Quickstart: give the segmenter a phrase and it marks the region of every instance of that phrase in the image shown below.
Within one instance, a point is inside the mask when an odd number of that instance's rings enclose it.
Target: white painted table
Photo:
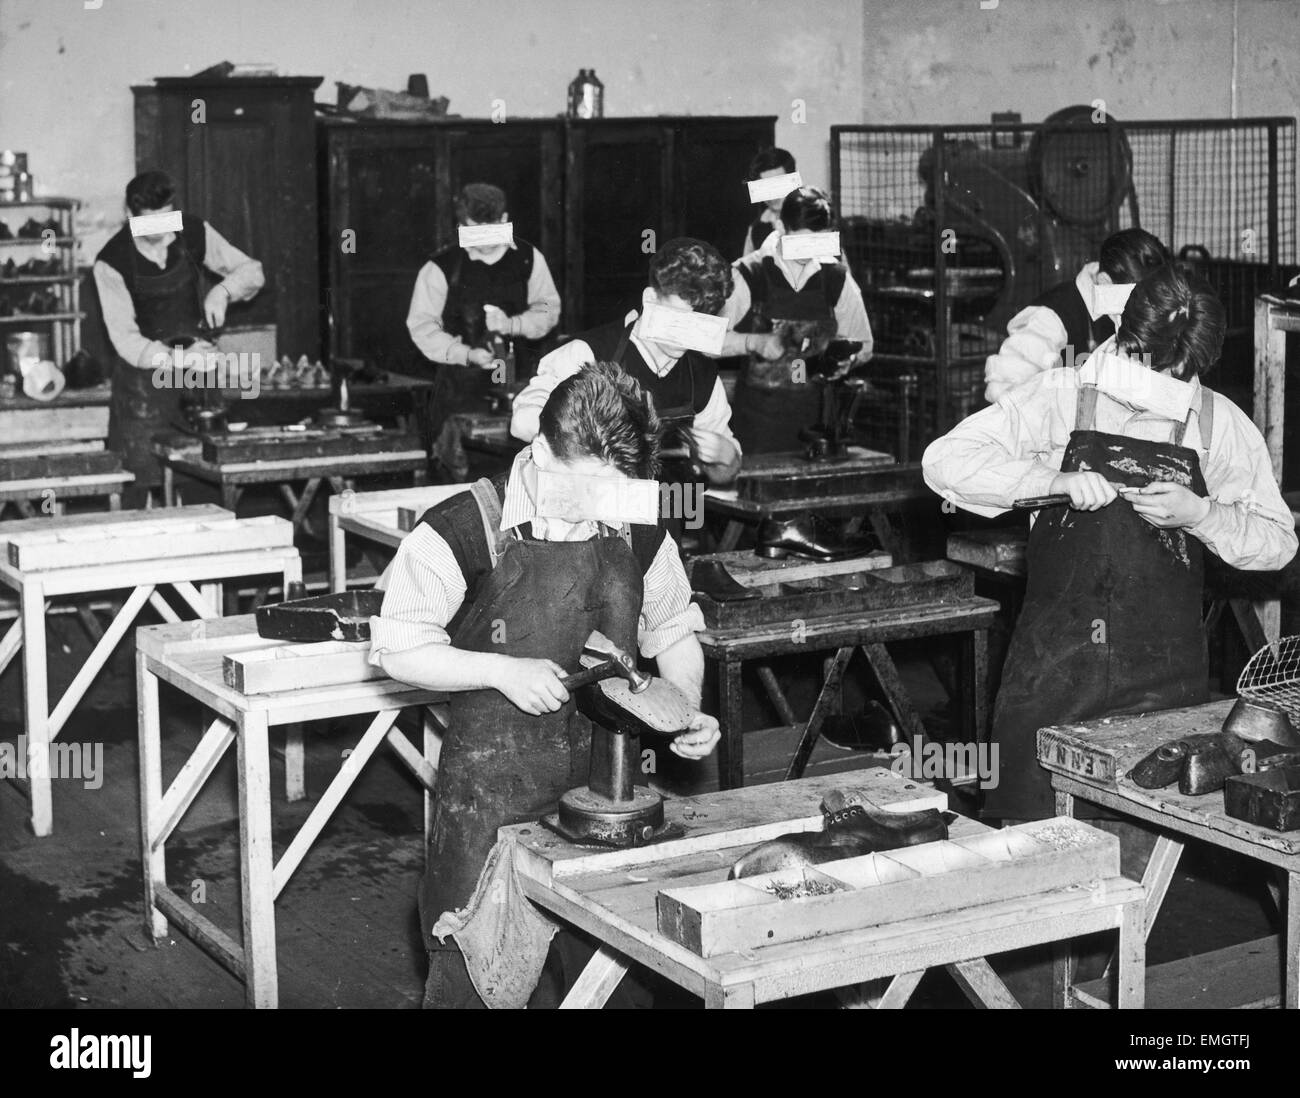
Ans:
[[[346,560],[346,537],[350,534],[368,543],[395,550],[410,529],[410,525],[402,523],[401,513],[405,510],[420,513],[449,497],[468,489],[468,483],[358,493],[350,490],[331,496],[329,500],[330,583],[332,592],[341,592],[347,589]]]
[[[142,849],[146,929],[156,941],[169,934],[168,919],[244,983],[249,1007],[278,1006],[274,902],[380,743],[387,742],[424,786],[426,851],[436,773],[433,762],[439,728],[426,707],[445,697],[388,678],[367,664],[369,643],[296,645],[258,637],[253,615],[203,622],[142,628],[137,634]],[[237,746],[242,942],[238,942],[166,884],[165,843],[231,744]],[[269,727],[372,713],[373,720],[277,863],[272,849]],[[162,782],[159,682],[164,680],[213,711],[214,720],[165,793]],[[425,706],[423,751],[393,726],[403,708]]]
[[[57,516],[0,523],[0,582],[17,592],[20,613],[0,641],[0,672],[21,652],[25,693],[24,720],[29,761],[27,782],[12,778],[30,798],[32,827],[37,837],[50,835],[53,825],[50,748],[92,682],[147,602],[166,622],[181,622],[181,616],[159,590],[170,585],[185,608],[201,619],[220,616],[222,581],[252,575],[279,574],[285,586],[301,579],[301,562],[292,544],[292,524],[275,517],[241,520],[217,506],[196,506],[159,511],[120,511],[91,515]],[[124,591],[129,595],[52,711],[49,706],[45,618],[50,597]]]

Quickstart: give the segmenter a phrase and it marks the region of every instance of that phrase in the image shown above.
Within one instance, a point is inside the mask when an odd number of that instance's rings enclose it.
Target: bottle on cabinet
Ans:
[[[571,119],[590,119],[603,117],[603,84],[596,76],[594,69],[581,69],[578,75],[569,85],[567,116]]]

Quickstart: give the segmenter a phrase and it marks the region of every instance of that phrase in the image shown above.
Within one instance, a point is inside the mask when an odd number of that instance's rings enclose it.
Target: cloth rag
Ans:
[[[487,858],[468,906],[442,914],[430,932],[443,942],[449,934],[461,950],[470,978],[486,1006],[497,1009],[523,1009],[539,982],[552,938],[561,925],[534,906],[525,894],[517,872],[518,843],[513,839],[499,839]]]

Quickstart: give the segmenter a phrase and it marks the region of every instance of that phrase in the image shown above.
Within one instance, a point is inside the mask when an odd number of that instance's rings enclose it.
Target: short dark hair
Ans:
[[[731,266],[714,246],[698,239],[683,237],[670,240],[655,252],[649,264],[649,285],[660,295],[677,295],[695,311],[715,315],[720,313],[732,291],[733,281]]]
[[[642,479],[655,479],[659,469],[660,423],[653,407],[638,383],[619,366],[608,361],[585,364],[578,372],[558,383],[540,412],[539,429],[556,457],[562,460],[592,457],[608,462],[626,476]]]
[[[176,184],[170,175],[160,170],[148,170],[137,175],[128,183],[125,193],[126,205],[132,216],[138,216],[145,210],[157,210],[173,202],[176,190]]]
[[[1129,228],[1110,235],[1102,244],[1099,255],[1099,270],[1108,275],[1115,284],[1126,284],[1139,282],[1150,272],[1171,262],[1173,258],[1161,241],[1149,232],[1138,228]]]
[[[766,147],[758,152],[754,157],[749,166],[749,179],[754,180],[759,179],[763,172],[780,168],[786,173],[792,173],[796,171],[796,161],[792,154],[786,150],[778,147]]]
[[[819,232],[831,229],[835,223],[830,199],[826,192],[819,188],[805,186],[790,192],[786,197],[781,208],[780,219],[785,230],[790,232],[806,229]]]
[[[1148,367],[1158,371],[1168,369],[1173,377],[1184,379],[1204,373],[1217,363],[1222,350],[1226,326],[1226,311],[1211,286],[1183,262],[1163,266],[1139,281],[1130,295],[1122,316],[1117,338],[1120,349],[1131,355],[1149,355]]]
[[[495,185],[484,183],[471,183],[463,186],[458,193],[454,201],[455,214],[458,220],[470,220],[482,224],[498,222],[507,209],[507,199],[504,191]]]

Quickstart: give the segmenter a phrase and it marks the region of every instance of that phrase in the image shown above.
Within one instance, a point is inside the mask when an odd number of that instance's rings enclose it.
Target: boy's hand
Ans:
[[[1123,495],[1143,519],[1152,525],[1161,528],[1182,528],[1196,526],[1208,515],[1211,501],[1197,495],[1184,486],[1168,482],[1155,482],[1142,488],[1121,490]]]
[[[467,354],[467,365],[483,368],[490,367],[494,360],[491,352],[483,348],[475,348],[469,350]]]
[[[1098,510],[1112,502],[1118,496],[1115,488],[1099,473],[1088,471],[1057,474],[1049,486],[1049,494],[1065,493],[1069,495],[1072,507],[1079,510],[1092,511]]]
[[[780,336],[774,333],[760,333],[747,335],[745,341],[747,350],[754,355],[768,361],[778,361],[785,356],[786,349]]]
[[[509,334],[509,318],[502,309],[487,303],[484,307],[485,319],[485,326],[489,332],[501,334]]]
[[[700,428],[690,428],[689,433],[694,445],[696,457],[705,464],[724,464],[730,461],[734,454],[733,448],[728,440],[717,432]]]
[[[713,717],[702,713],[696,713],[686,731],[680,734],[672,740],[669,746],[673,752],[684,758],[696,760],[702,759],[711,754],[720,739],[720,732],[717,720]]]
[[[527,714],[534,715],[558,711],[570,696],[561,682],[566,673],[554,660],[508,657],[497,680],[493,685],[511,702]]]

